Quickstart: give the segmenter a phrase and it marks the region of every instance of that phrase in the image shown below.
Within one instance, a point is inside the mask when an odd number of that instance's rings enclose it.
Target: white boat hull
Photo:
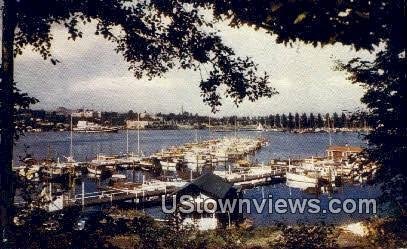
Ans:
[[[160,163],[163,170],[172,171],[176,171],[176,169],[177,163],[173,162],[171,162],[161,161]]]
[[[307,183],[314,184],[316,185],[318,183],[318,179],[316,178],[311,177],[301,174],[287,172],[286,175],[286,177],[287,181],[291,181]]]
[[[102,173],[102,170],[101,169],[97,169],[89,167],[87,169],[90,174],[99,175],[103,174]]]

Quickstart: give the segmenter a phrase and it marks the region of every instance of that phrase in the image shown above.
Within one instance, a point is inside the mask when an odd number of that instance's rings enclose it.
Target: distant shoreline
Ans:
[[[264,130],[257,130],[251,127],[241,127],[235,130],[235,129],[220,127],[213,127],[209,128],[205,127],[203,128],[199,128],[189,127],[191,128],[181,127],[176,128],[174,127],[170,128],[154,127],[146,128],[140,129],[140,131],[151,130],[173,131],[176,130],[207,130],[216,133],[222,133],[243,132],[258,132],[259,134],[263,132],[277,132],[296,133],[300,134],[309,133],[355,133],[368,132],[372,129],[367,128],[343,129],[342,128],[334,129],[290,129],[272,128]],[[69,129],[52,129],[48,130],[36,129],[26,131],[26,133],[32,133],[55,132],[69,132]],[[95,132],[95,131],[90,132],[82,131],[72,131],[75,133],[113,133],[108,131],[99,131]],[[138,130],[133,128],[129,129],[122,127],[117,130],[122,131],[128,130],[131,131],[136,131]]]

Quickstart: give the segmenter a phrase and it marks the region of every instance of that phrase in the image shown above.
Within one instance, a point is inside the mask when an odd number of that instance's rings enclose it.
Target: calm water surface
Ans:
[[[270,145],[257,152],[256,157],[260,162],[269,160],[272,158],[293,158],[319,155],[323,155],[327,146],[329,145],[329,135],[325,133],[310,133],[300,134],[277,132],[252,132],[237,132],[237,135],[243,137],[263,137],[269,140]],[[25,150],[37,158],[43,158],[49,156],[55,158],[60,157],[69,156],[70,132],[43,132],[41,133],[28,133],[17,142],[14,153],[15,162],[18,162],[19,156],[25,155]],[[114,154],[126,153],[126,131],[121,131],[118,133],[73,133],[74,156],[77,161],[88,160],[95,158],[97,153]],[[205,140],[213,138],[218,138],[226,136],[235,136],[234,132],[222,133],[210,132],[206,130],[144,130],[140,132],[140,150],[147,155],[169,147],[195,141],[196,137],[196,133],[199,140]],[[345,145],[345,144],[354,145],[365,146],[365,143],[357,133],[332,133],[332,144]],[[129,132],[129,150],[137,153],[137,131],[133,130]]]

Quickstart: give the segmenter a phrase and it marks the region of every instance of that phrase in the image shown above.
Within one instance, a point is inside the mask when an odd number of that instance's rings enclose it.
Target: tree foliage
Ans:
[[[406,67],[405,53],[398,49],[394,50],[390,48],[378,53],[377,58],[373,62],[361,60],[360,58],[356,58],[346,63],[341,63],[339,68],[350,72],[349,78],[355,83],[362,84],[366,90],[366,94],[362,97],[362,102],[368,106],[370,113],[368,117],[369,123],[373,124],[374,128],[372,132],[366,136],[370,144],[366,152],[369,158],[376,161],[381,165],[386,166],[379,169],[378,176],[385,186],[385,195],[399,204],[401,208],[405,208],[406,202],[404,194],[406,191],[406,168],[404,164],[407,159],[407,116],[405,104],[407,92],[406,75],[404,71]]]
[[[23,0],[17,3],[17,23],[15,41],[15,54],[22,54],[24,48],[29,45],[45,59],[49,59],[54,64],[59,62],[58,58],[53,57],[51,50],[53,36],[51,32],[52,25],[59,24],[66,28],[70,39],[75,40],[82,37],[81,25],[96,22],[96,29],[95,34],[103,37],[115,44],[115,51],[123,56],[129,65],[129,70],[133,71],[136,78],[140,78],[145,76],[149,78],[158,77],[173,69],[185,69],[200,70],[202,78],[200,85],[203,100],[211,106],[214,112],[221,104],[222,95],[230,97],[237,105],[245,99],[252,101],[265,96],[269,97],[277,92],[270,86],[269,74],[258,74],[257,65],[249,58],[238,57],[231,48],[223,44],[221,39],[213,28],[215,20],[206,17],[202,10],[181,1],[145,1],[97,0],[77,1],[55,0],[42,0],[41,3]]]
[[[299,41],[309,44],[324,46],[330,44],[339,43],[352,46],[357,49],[367,49],[371,51],[381,42],[395,36],[401,43],[404,39],[402,30],[406,27],[403,21],[404,15],[405,2],[400,0],[392,1],[388,0],[378,1],[330,0],[326,1],[320,0],[315,1],[305,0],[287,0],[230,1],[226,0],[204,1],[188,0],[197,4],[202,1],[202,5],[212,4],[216,16],[229,20],[230,25],[239,27],[245,24],[264,29],[270,33],[277,35],[277,42],[289,45]]]
[[[333,0],[324,1],[294,0],[286,1],[280,0],[236,1],[216,0],[214,6],[215,15],[229,19],[232,26],[241,26],[245,24],[264,29],[268,32],[277,36],[277,42],[291,45],[299,41],[316,46],[338,43],[351,46],[356,49],[363,49],[376,52],[376,57],[374,61],[364,61],[359,58],[355,58],[348,62],[340,62],[338,69],[350,72],[350,79],[355,83],[362,84],[367,91],[361,101],[367,105],[370,111],[369,118],[371,122],[375,123],[375,130],[367,136],[370,146],[367,152],[370,160],[378,163],[382,166],[378,176],[389,188],[385,188],[385,192],[400,193],[405,193],[406,172],[404,164],[406,160],[407,141],[406,114],[406,86],[405,61],[406,27],[405,16],[406,2],[401,0],[392,1],[388,0],[375,1]],[[405,211],[406,201],[402,194],[394,195],[390,194],[390,197],[397,200]],[[380,52],[378,47],[384,47]]]
[[[405,102],[406,91],[405,60],[406,29],[405,18],[405,1],[398,0],[370,1],[366,0],[360,1],[347,0],[335,1],[314,1],[300,0],[286,1],[278,0],[268,1],[264,0],[256,1],[236,1],[216,0],[214,10],[217,15],[229,19],[232,26],[239,26],[246,24],[265,29],[272,34],[278,35],[277,42],[291,44],[300,41],[313,44],[314,46],[338,43],[352,46],[357,49],[365,49],[372,51],[381,43],[386,45],[384,51],[378,52],[374,61],[366,61],[356,58],[347,63],[343,63],[340,69],[348,71],[353,82],[363,84],[367,90],[366,95],[362,98],[362,102],[366,103],[372,112],[370,118],[377,123],[377,129],[367,137],[373,147],[369,152],[372,159],[377,160],[392,172],[392,168],[398,168],[396,172],[406,171],[400,164],[405,161],[406,139],[405,107],[401,103]]]
[[[95,35],[99,35],[115,44],[115,51],[121,54],[136,78],[146,77],[151,78],[158,77],[175,68],[205,71],[206,75],[201,76],[200,88],[203,100],[211,106],[214,113],[221,104],[222,95],[230,97],[237,105],[245,99],[252,101],[264,96],[269,97],[277,93],[269,84],[269,74],[258,74],[257,65],[249,58],[238,57],[231,48],[225,46],[213,27],[214,19],[207,19],[197,7],[182,1],[162,1],[88,0],[81,1],[61,0],[19,1],[5,0],[2,10],[3,17],[2,28],[2,56],[0,98],[0,114],[2,118],[0,124],[1,137],[0,148],[0,177],[1,187],[0,214],[2,230],[10,223],[14,190],[14,182],[11,169],[14,139],[16,134],[14,117],[16,104],[20,101],[34,103],[24,95],[14,98],[14,56],[21,55],[24,49],[29,46],[43,58],[54,64],[59,62],[58,58],[53,57],[51,50],[53,35],[50,28],[57,23],[66,29],[70,39],[75,40],[82,37],[81,25],[96,22]]]

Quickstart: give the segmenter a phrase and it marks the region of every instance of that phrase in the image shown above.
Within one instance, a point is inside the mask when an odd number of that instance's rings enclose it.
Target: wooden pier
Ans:
[[[107,204],[113,204],[128,201],[132,201],[135,203],[147,203],[158,199],[159,201],[162,196],[171,196],[177,189],[174,187],[167,187],[167,188],[152,190],[141,190],[136,192],[134,191],[115,189],[107,189],[102,191],[75,195],[73,198],[69,198],[64,202],[64,206],[68,207],[71,206],[91,206]]]
[[[109,204],[107,205],[117,204],[125,202],[131,202],[137,205],[156,205],[160,204],[163,197],[170,200],[174,194],[179,188],[172,186],[168,186],[164,188],[157,188],[153,190],[148,189],[130,190],[109,188],[96,192],[81,194],[76,194],[73,198],[66,197],[64,203],[64,207],[83,206],[82,207]],[[285,171],[273,171],[267,174],[249,175],[243,175],[239,178],[228,180],[240,189],[246,189],[253,188],[257,186],[279,183],[285,180]]]

